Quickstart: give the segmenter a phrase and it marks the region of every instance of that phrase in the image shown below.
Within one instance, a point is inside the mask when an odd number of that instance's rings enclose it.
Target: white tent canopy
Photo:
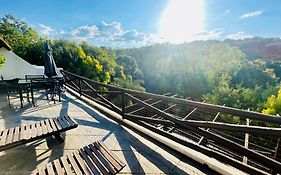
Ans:
[[[17,78],[24,79],[25,77],[25,75],[44,75],[44,66],[40,66],[32,65],[18,56],[14,53],[12,52],[11,48],[4,40],[0,38],[0,54],[1,54],[6,57],[6,61],[4,64],[2,68],[0,68],[0,76],[3,76],[4,80],[9,80]]]

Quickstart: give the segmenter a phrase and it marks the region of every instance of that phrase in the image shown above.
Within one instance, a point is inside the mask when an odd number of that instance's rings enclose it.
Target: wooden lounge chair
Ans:
[[[69,155],[66,155],[60,158],[48,163],[47,165],[40,167],[33,172],[32,175],[66,175],[64,174],[71,175],[92,175],[90,174],[99,175],[99,174],[110,175],[115,174],[121,171],[125,166],[125,164],[119,160],[117,158],[104,144],[102,141],[97,141],[78,150]]]
[[[63,142],[64,141],[60,134],[60,133],[77,127],[78,125],[75,121],[68,116],[65,116],[61,117],[43,120],[28,124],[24,124],[20,126],[13,128],[8,128],[3,131],[0,131],[0,151],[31,142],[35,140],[43,138],[52,135],[61,142]]]

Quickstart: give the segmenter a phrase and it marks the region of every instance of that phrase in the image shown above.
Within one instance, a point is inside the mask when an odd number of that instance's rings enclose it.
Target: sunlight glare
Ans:
[[[196,39],[196,35],[204,31],[204,4],[203,0],[170,0],[160,19],[159,32],[160,36],[166,41],[174,43],[188,42]]]

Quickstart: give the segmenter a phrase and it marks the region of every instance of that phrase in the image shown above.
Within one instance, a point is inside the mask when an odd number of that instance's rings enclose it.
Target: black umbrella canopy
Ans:
[[[47,77],[52,78],[50,77],[56,76],[58,75],[58,71],[52,54],[52,50],[49,43],[46,41],[44,44],[44,52],[43,56],[44,60],[44,66],[45,68],[44,73]]]

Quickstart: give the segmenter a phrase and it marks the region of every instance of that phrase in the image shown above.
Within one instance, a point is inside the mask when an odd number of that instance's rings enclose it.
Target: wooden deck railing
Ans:
[[[210,104],[177,97],[177,95],[169,93],[162,95],[136,91],[97,82],[89,79],[66,71],[61,71],[65,79],[65,85],[82,95],[120,114],[124,119],[132,121],[181,144],[187,146],[251,174],[261,174],[281,172],[279,140],[281,136],[281,128],[279,128],[281,121],[281,116],[265,115],[260,113],[223,106]],[[229,119],[234,119],[240,123],[229,123]],[[251,125],[247,125],[246,120],[251,120]]]

